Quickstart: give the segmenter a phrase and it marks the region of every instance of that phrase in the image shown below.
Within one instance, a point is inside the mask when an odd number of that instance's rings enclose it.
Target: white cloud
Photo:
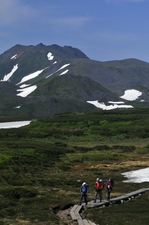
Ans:
[[[22,1],[16,0],[4,0],[6,1],[0,0],[0,25],[11,25],[15,23],[20,23],[21,19],[23,18],[28,19],[34,15],[35,11],[36,10],[31,9],[28,5],[23,5]]]
[[[86,24],[90,21],[92,20],[92,18],[83,16],[78,16],[74,17],[67,17],[63,18],[65,17],[59,18],[61,17],[57,18],[51,19],[49,22],[56,25],[64,27],[64,26],[68,26],[72,28],[79,28]]]

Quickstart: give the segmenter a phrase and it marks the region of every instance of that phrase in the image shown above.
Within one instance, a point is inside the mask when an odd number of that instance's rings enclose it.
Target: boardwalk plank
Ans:
[[[73,206],[71,210],[75,211],[78,206],[77,204]]]
[[[78,207],[74,210],[77,211],[78,213],[82,210],[83,206],[82,205],[78,205]]]
[[[111,204],[118,203],[120,203],[126,200],[128,200],[141,194],[149,191],[149,188],[144,188],[137,190],[130,193],[125,194],[121,196],[109,199],[111,200],[109,201],[103,201],[100,203],[93,203],[92,200],[90,204],[88,204],[87,208],[91,208],[105,206],[103,205],[107,206]]]
[[[75,216],[77,220],[82,220],[82,218],[79,213],[76,213],[75,211]]]
[[[71,212],[70,213],[71,217],[73,221],[77,221],[77,219],[74,211],[73,211]]]
[[[89,225],[97,225],[95,223],[90,221],[89,219],[88,221]]]
[[[85,219],[81,220],[83,221],[83,225],[89,225],[88,221]]]
[[[84,223],[82,219],[80,220],[78,220],[78,225],[84,225]]]
[[[89,204],[85,207],[90,208],[99,207],[103,206],[107,206],[111,204],[115,204],[122,203],[123,201],[131,199],[137,196],[141,195],[141,194],[149,191],[149,188],[144,188],[137,190],[130,193],[128,193],[118,197],[112,198],[108,201],[103,201],[99,203],[93,203],[93,201],[89,202]],[[72,220],[78,223],[78,225],[97,225],[93,222],[89,221],[85,219],[82,219],[80,213],[83,207],[82,205],[74,205],[70,211],[70,213]]]
[[[78,205],[74,205],[70,211],[70,214],[73,221],[75,221],[79,219],[82,219],[79,213],[82,207],[83,206]]]
[[[74,205],[70,211],[70,213],[72,220],[76,221],[77,219],[75,214],[75,210],[78,206],[79,205]]]

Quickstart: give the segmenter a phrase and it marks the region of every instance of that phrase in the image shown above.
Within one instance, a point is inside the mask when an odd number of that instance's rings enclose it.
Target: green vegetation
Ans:
[[[110,176],[115,179],[115,186],[111,196],[116,196],[142,188],[148,187],[148,183],[135,184],[131,183],[123,183],[124,178],[121,173],[127,171],[147,167],[149,162],[149,110],[121,110],[117,111],[86,113],[70,113],[60,114],[46,118],[42,118],[25,127],[14,129],[0,129],[0,224],[7,225],[12,224],[34,224],[38,225],[43,224],[62,225],[66,224],[65,221],[60,220],[53,211],[56,206],[70,203],[77,204],[79,200],[79,189],[81,184],[77,180],[86,181],[90,187],[88,197],[89,201],[93,198],[94,192],[93,187],[96,177],[100,177],[105,180]],[[91,220],[102,225],[112,225],[119,224],[140,225],[145,224],[149,221],[148,210],[148,206],[149,194],[147,193],[132,201],[124,204],[108,207],[85,210],[84,215]],[[106,191],[103,192],[104,198],[106,197]],[[2,117],[1,122],[7,119]]]
[[[111,207],[100,208],[100,210],[96,208],[92,209],[87,211],[87,217],[91,219],[98,222],[100,224],[104,225],[108,225],[113,224],[111,225],[117,224],[126,225],[126,224],[130,225],[134,224],[137,225],[144,224],[148,224],[148,220],[149,218],[146,212],[147,211],[146,207],[149,200],[149,194],[147,193],[145,194],[144,194],[138,198],[132,201],[129,201],[123,204],[110,206]]]

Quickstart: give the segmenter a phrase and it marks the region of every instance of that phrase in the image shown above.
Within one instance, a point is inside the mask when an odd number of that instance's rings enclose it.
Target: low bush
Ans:
[[[6,198],[11,198],[18,199],[26,197],[27,198],[32,198],[34,197],[38,194],[37,190],[34,189],[33,191],[33,189],[31,190],[21,187],[6,187],[8,188],[2,189],[1,188],[0,193]]]

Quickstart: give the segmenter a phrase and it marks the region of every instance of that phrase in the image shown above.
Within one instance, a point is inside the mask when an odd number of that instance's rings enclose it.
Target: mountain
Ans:
[[[149,63],[136,59],[129,59],[104,62],[89,59],[83,52],[76,48],[69,46],[62,47],[55,44],[48,46],[46,46],[41,43],[35,46],[31,45],[30,46],[16,45],[0,55],[0,116],[15,117],[30,117],[34,118],[52,115],[65,112],[81,112],[105,109],[124,108],[149,108]]]

